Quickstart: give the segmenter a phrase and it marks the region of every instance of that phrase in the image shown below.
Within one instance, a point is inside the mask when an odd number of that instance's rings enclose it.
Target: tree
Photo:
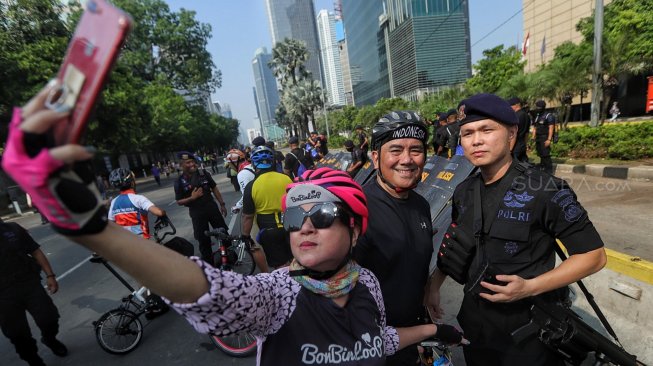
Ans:
[[[268,65],[272,70],[275,77],[280,80],[282,89],[297,84],[298,80],[309,77],[310,73],[306,69],[304,64],[310,56],[304,42],[299,40],[285,38],[282,42],[278,42],[273,48],[272,53],[272,58]]]
[[[467,80],[466,87],[470,92],[470,94],[482,93],[496,93],[505,82],[515,75],[523,73],[523,67],[526,62],[521,60],[521,52],[514,46],[504,49],[503,44],[490,49],[482,51],[484,58],[478,61],[474,66],[475,73],[473,77]]]

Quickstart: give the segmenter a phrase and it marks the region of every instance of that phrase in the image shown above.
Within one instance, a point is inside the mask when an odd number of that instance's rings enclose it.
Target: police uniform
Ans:
[[[59,329],[59,313],[51,298],[42,287],[40,274],[41,268],[31,255],[39,246],[28,233],[25,229],[14,223],[0,223],[0,327],[3,333],[13,344],[20,358],[32,365],[44,364],[38,355],[38,349],[35,341],[32,336],[26,315],[26,311],[30,312],[36,324],[41,329],[42,341],[55,340]]]
[[[467,365],[564,365],[563,361],[535,337],[518,344],[513,341],[511,333],[531,320],[529,310],[532,303],[527,299],[506,303],[493,303],[478,296],[479,291],[489,292],[479,284],[479,279],[498,274],[517,275],[525,279],[534,278],[555,268],[555,253],[556,237],[563,242],[570,255],[585,253],[603,247],[603,242],[571,188],[564,181],[527,164],[513,161],[507,173],[499,180],[486,185],[480,173],[468,178],[457,187],[453,197],[452,220],[465,235],[458,236],[473,239],[476,228],[480,227],[481,238],[466,276],[465,294],[457,318],[471,344],[464,349]],[[510,116],[506,109],[494,107],[495,99],[489,97],[473,98],[463,101],[467,113],[510,125],[518,124],[515,115]],[[567,296],[565,288],[540,295],[543,300],[553,302],[565,301]],[[482,225],[478,220],[479,211],[482,216]],[[480,210],[475,206],[480,204]]]
[[[552,113],[544,111],[545,104],[541,101],[537,101],[541,103],[541,110],[536,113],[533,123],[536,129],[535,133],[536,151],[541,160],[540,164],[543,170],[549,173],[553,172],[551,156],[551,140],[548,147],[545,146],[545,141],[549,140],[549,126],[553,125],[555,129],[556,120],[555,115]]]
[[[214,228],[221,228],[228,229],[217,204],[214,199],[212,194],[212,190],[216,185],[210,174],[204,170],[199,168],[190,176],[183,174],[176,180],[174,187],[175,191],[175,199],[180,200],[190,197],[195,188],[201,187],[203,191],[203,195],[192,201],[187,204],[193,227],[194,237],[199,243],[200,252],[203,260],[212,263],[212,257],[211,240],[208,236],[204,235],[205,231],[209,230],[209,224]]]

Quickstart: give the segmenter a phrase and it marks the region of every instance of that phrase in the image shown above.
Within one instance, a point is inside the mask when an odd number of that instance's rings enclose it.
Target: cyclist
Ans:
[[[162,217],[166,216],[166,212],[155,205],[146,197],[135,192],[135,180],[133,172],[127,169],[121,168],[112,170],[109,177],[110,184],[119,190],[120,194],[111,200],[108,217],[108,219],[114,222],[135,234],[141,236],[146,239],[150,238],[148,218],[148,212],[158,217]]]
[[[417,113],[410,111],[394,111],[381,117],[372,130],[372,157],[377,173],[377,178],[364,186],[371,214],[369,221],[370,230],[360,237],[353,256],[362,266],[371,270],[379,280],[384,297],[388,321],[389,325],[401,327],[417,325],[423,322],[425,291],[429,274],[429,265],[433,250],[432,237],[433,236],[429,203],[413,190],[419,182],[426,159],[426,147],[428,139],[428,129]],[[387,359],[387,365],[414,365],[418,356],[417,347],[409,347]]]
[[[116,223],[131,232],[146,239],[150,238],[148,218],[148,212],[158,217],[166,217],[166,211],[154,205],[149,199],[142,195],[136,194],[135,189],[136,184],[134,174],[130,170],[122,168],[112,170],[109,176],[110,185],[120,190],[120,194],[111,201],[108,215],[108,219]],[[168,311],[168,307],[161,299],[158,295],[152,294],[147,299],[149,304],[146,314],[146,318],[151,319],[163,314]]]
[[[265,256],[258,249],[252,253],[257,254],[254,258],[260,270],[264,272],[269,270],[267,264],[273,267],[279,267],[287,264],[291,257],[290,248],[281,221],[281,199],[285,192],[286,186],[292,182],[287,175],[276,172],[274,165],[275,160],[273,151],[264,145],[253,149],[251,156],[251,161],[256,173],[255,179],[249,182],[243,192],[243,202],[242,217],[243,225],[242,234],[244,239],[252,242],[251,233],[255,216],[259,231],[255,240],[264,248]]]
[[[243,204],[243,195],[246,185],[255,178],[255,170],[248,158],[244,161],[248,164],[242,165],[241,169],[237,175],[237,180],[240,187],[241,197],[237,203],[231,208],[231,212],[235,214],[239,212],[242,208]]]

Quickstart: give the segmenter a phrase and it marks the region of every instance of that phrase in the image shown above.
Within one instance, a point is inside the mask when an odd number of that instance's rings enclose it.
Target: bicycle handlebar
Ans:
[[[158,217],[154,225],[154,235],[158,243],[162,243],[166,236],[174,236],[177,232],[175,227],[172,222],[167,216]],[[159,239],[158,235],[162,229],[167,227],[170,227],[170,231],[165,232]]]
[[[219,238],[220,239],[224,239],[229,238],[229,236],[224,228],[218,228],[216,229],[208,230],[204,232],[204,235],[209,237],[211,236],[215,236]]]

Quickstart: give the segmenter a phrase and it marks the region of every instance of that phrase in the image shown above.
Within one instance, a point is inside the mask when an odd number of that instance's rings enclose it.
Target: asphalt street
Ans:
[[[121,356],[112,355],[102,351],[96,341],[92,322],[96,320],[105,312],[118,306],[121,298],[128,294],[128,290],[102,265],[89,263],[90,252],[54,233],[48,225],[40,225],[39,215],[28,215],[14,220],[29,230],[30,234],[39,242],[58,276],[60,291],[52,297],[61,314],[60,339],[69,347],[70,353],[66,358],[57,358],[44,346],[39,343],[39,353],[48,365],[163,365],[255,365],[254,357],[243,359],[230,358],[213,346],[208,336],[195,332],[185,320],[173,311],[151,321],[143,320],[145,327],[144,336],[139,347],[129,354]],[[608,247],[613,249],[653,261],[653,245],[648,226],[653,220],[653,215],[650,210],[653,202],[653,183],[594,177],[575,174],[562,175],[576,192]],[[187,238],[196,245],[192,237],[192,228],[186,208],[180,207],[174,202],[173,177],[162,180],[163,185],[160,189],[151,179],[141,180],[136,191],[145,195],[157,205],[165,209],[178,230],[177,235]],[[452,281],[447,281],[442,291],[443,306],[447,313],[445,320],[453,323],[462,297],[462,289]],[[24,364],[16,355],[12,346],[6,338],[0,336],[0,364],[8,366]],[[235,191],[223,173],[214,176],[229,209],[240,197],[240,193]],[[459,352],[455,352],[458,365],[464,364]],[[36,340],[40,338],[37,328],[31,323]],[[230,213],[226,220],[228,225],[233,218]],[[147,258],[143,258],[143,264],[147,264]]]

